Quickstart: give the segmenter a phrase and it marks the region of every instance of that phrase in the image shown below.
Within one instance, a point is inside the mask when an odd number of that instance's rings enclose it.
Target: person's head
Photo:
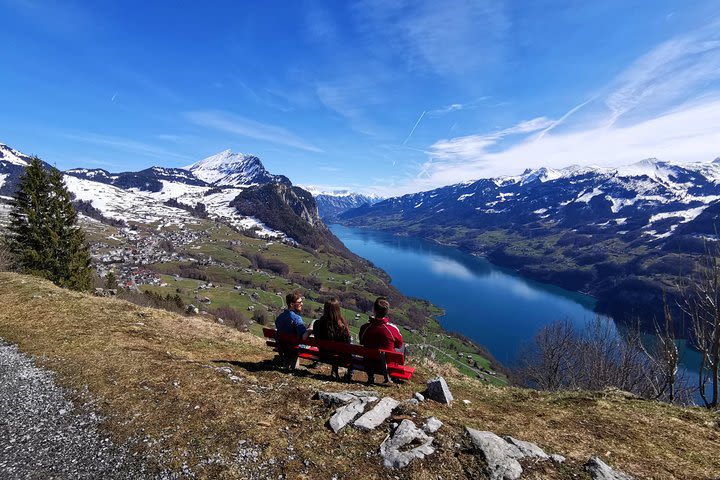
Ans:
[[[335,298],[330,298],[324,303],[323,312],[323,317],[328,324],[331,330],[338,328],[342,330],[348,330],[347,323],[344,318],[340,306],[340,302]]]
[[[288,310],[299,312],[302,310],[303,300],[301,294],[297,292],[293,292],[286,295],[285,299]]]
[[[373,306],[374,316],[377,318],[383,318],[387,316],[389,311],[390,306],[387,298],[383,296],[376,298]]]

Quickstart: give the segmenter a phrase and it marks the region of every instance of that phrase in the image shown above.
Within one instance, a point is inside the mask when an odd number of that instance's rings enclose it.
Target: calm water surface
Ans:
[[[525,279],[492,265],[487,261],[453,248],[416,238],[395,236],[387,233],[332,224],[331,229],[351,251],[371,261],[392,276],[392,284],[404,294],[426,299],[445,310],[445,315],[440,318],[441,325],[448,330],[460,333],[487,347],[498,360],[506,365],[512,365],[523,345],[532,339],[535,333],[548,324],[560,319],[569,319],[579,326],[595,318],[593,299],[585,295]]]
[[[401,237],[382,232],[330,224],[331,229],[351,251],[371,261],[391,276],[393,285],[404,294],[426,299],[445,310],[445,315],[439,319],[444,328],[464,335],[484,346],[504,365],[513,366],[521,349],[530,342],[538,331],[553,321],[568,319],[581,328],[598,315],[593,312],[595,301],[591,297],[552,286],[525,279],[509,271],[497,267],[482,259],[456,249],[413,237]],[[696,385],[700,358],[698,352],[689,349],[685,341],[679,341],[682,365],[679,373],[692,386]],[[697,394],[695,398],[699,404],[700,398]]]

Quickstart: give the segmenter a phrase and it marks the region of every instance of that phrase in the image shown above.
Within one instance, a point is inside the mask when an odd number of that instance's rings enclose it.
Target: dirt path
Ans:
[[[97,415],[85,408],[77,408],[68,398],[68,392],[55,383],[53,373],[36,367],[28,357],[21,353],[15,345],[8,344],[0,339],[0,479],[42,479],[46,478],[65,479],[134,479],[157,478],[148,474],[140,463],[129,453],[128,449],[114,445],[98,428],[100,420]]]

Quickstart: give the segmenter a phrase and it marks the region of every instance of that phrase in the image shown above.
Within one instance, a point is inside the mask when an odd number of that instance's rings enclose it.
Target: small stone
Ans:
[[[551,454],[549,457],[552,462],[560,464],[565,463],[566,459],[564,456],[558,454]]]
[[[416,392],[414,395],[414,398],[418,400],[419,402],[423,402],[425,401],[425,397],[420,392]]]
[[[464,399],[463,402],[465,405],[470,405],[471,403],[471,401],[470,400]]]
[[[593,480],[632,480],[634,478],[622,472],[615,470],[603,462],[599,457],[592,456],[585,465],[586,470],[588,470]]]
[[[443,426],[443,422],[433,416],[428,418],[424,424],[422,428],[426,433],[431,434],[435,433],[439,428]]]
[[[429,398],[437,402],[445,404],[449,404],[453,399],[453,397],[444,378],[440,376],[433,379],[429,380],[427,384],[428,386],[427,392]]]

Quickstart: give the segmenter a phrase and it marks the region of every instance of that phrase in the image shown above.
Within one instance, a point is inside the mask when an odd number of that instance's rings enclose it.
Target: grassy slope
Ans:
[[[164,275],[165,287],[144,285],[140,288],[163,295],[179,293],[184,302],[206,308],[196,300],[195,296],[210,298],[210,308],[231,307],[251,316],[248,307],[267,310],[268,318],[273,319],[284,306],[284,294],[291,290],[307,291],[279,275],[249,269],[250,263],[244,255],[257,254],[280,260],[288,265],[291,273],[314,277],[323,283],[320,291],[307,293],[318,294],[321,301],[343,289],[355,291],[371,301],[377,296],[370,292],[367,284],[382,284],[386,283],[377,270],[365,268],[363,272],[353,274],[333,272],[340,266],[348,267],[349,261],[338,256],[323,252],[314,254],[282,243],[247,237],[223,225],[208,220],[188,227],[203,232],[203,236],[192,243],[175,246],[184,255],[223,262],[224,266],[196,266],[209,276],[216,288],[194,291],[206,282]],[[452,364],[463,373],[474,378],[478,372],[468,366],[467,358],[475,360],[482,369],[495,370],[490,361],[471,345],[456,338],[447,336],[435,319],[427,318],[421,332],[402,329],[405,340],[417,354],[417,345],[429,345],[426,350],[433,353],[439,362]],[[393,305],[391,316],[396,323],[407,323],[408,309],[415,307],[434,315],[442,313],[439,309],[416,299],[409,299],[402,305]],[[367,311],[345,309],[344,313],[356,335],[361,324],[367,321]],[[320,317],[322,304],[306,298],[304,316],[307,321]],[[114,232],[111,226],[102,232],[103,225],[95,223],[86,227],[95,240],[100,241]],[[178,261],[151,266],[159,273],[175,273],[178,268]],[[486,376],[487,382],[498,385],[508,384],[505,375]],[[233,287],[240,281],[244,282],[243,295]],[[252,328],[253,332],[260,335],[260,328]],[[138,226],[142,235],[144,226]],[[458,357],[461,352],[466,357]]]
[[[416,423],[433,414],[446,423],[436,436],[438,451],[431,457],[400,472],[385,471],[375,451],[388,432],[383,428],[369,434],[349,429],[336,436],[324,425],[332,411],[310,398],[315,390],[339,390],[348,388],[311,371],[289,374],[275,371],[269,363],[272,355],[257,337],[220,326],[199,317],[189,318],[135,306],[121,301],[65,291],[35,278],[0,272],[0,302],[6,306],[0,313],[0,337],[17,344],[44,366],[58,372],[60,382],[94,399],[96,407],[106,416],[105,424],[118,441],[133,440],[138,450],[150,454],[161,465],[179,469],[184,463],[202,477],[243,478],[263,464],[263,476],[289,474],[289,478],[330,478],[335,471],[343,478],[480,478],[481,463],[470,450],[462,428],[468,426],[533,441],[549,451],[567,456],[570,462],[559,470],[535,468],[524,478],[588,478],[579,466],[592,454],[600,454],[607,462],[639,478],[674,479],[706,479],[720,473],[720,430],[717,416],[700,409],[684,409],[609,393],[578,392],[551,394],[519,389],[485,386],[446,367],[424,361],[412,382],[401,386],[377,387],[383,394],[403,399],[422,389],[429,376],[443,372],[457,400],[451,408],[428,401],[416,408]],[[262,450],[259,462],[232,461],[241,449],[256,445]],[[241,380],[235,383],[215,367],[228,366]]]

